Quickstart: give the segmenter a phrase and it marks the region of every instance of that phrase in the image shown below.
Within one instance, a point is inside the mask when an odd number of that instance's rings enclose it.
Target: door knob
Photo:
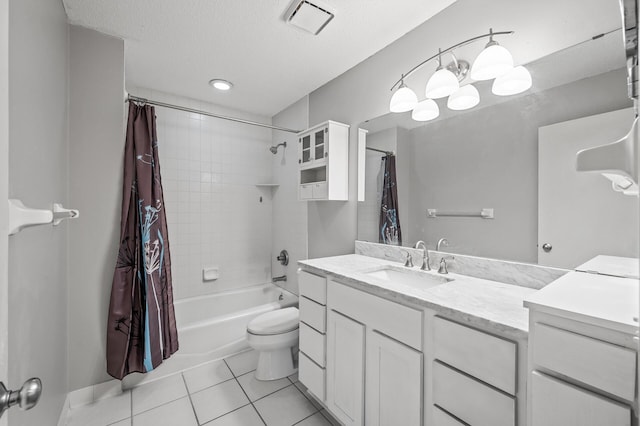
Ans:
[[[15,391],[7,390],[3,383],[0,381],[0,417],[9,408],[17,404],[22,410],[28,410],[34,407],[37,403],[40,397],[42,390],[42,384],[40,378],[31,378],[24,383],[21,389]]]
[[[544,243],[542,246],[543,251],[548,252],[550,252],[552,249],[552,245],[548,243]]]

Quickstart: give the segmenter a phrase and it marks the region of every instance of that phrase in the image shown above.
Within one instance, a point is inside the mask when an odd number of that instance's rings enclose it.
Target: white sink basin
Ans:
[[[424,271],[402,267],[389,266],[385,266],[371,271],[365,272],[364,275],[379,280],[420,288],[428,288],[447,283],[454,280],[445,276],[437,275]]]

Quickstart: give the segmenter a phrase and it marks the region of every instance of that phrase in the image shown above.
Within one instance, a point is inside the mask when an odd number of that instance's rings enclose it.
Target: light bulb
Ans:
[[[391,99],[389,108],[391,112],[397,112],[395,113],[405,112],[411,110],[415,107],[418,102],[416,94],[402,82],[399,88],[393,95]]]
[[[439,68],[430,78],[427,83],[425,93],[426,97],[432,99],[436,99],[448,96],[459,89],[459,81],[454,73],[445,68]]]
[[[449,96],[447,104],[448,108],[452,110],[464,110],[472,108],[479,104],[480,100],[479,93],[477,89],[471,84],[467,84],[467,85],[460,87],[460,89]]]
[[[503,96],[515,95],[516,94],[521,93],[529,89],[532,85],[532,77],[528,70],[522,66],[517,66],[505,75],[496,78],[492,86],[492,93],[496,95]]]
[[[415,107],[412,112],[412,119],[416,121],[427,121],[435,119],[439,116],[439,108],[437,104],[434,100],[430,99],[426,99],[426,100],[419,102]]]
[[[513,68],[513,58],[509,51],[495,42],[490,42],[487,46],[478,56],[471,67],[470,76],[473,80],[487,80],[495,78],[505,74]]]

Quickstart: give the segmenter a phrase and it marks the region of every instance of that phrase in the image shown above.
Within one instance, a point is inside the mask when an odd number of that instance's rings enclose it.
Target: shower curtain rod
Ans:
[[[266,128],[292,133],[298,133],[301,131],[292,129],[275,126],[234,117],[220,115],[201,110],[194,109],[185,107],[152,100],[127,94],[125,102],[136,102],[183,111],[231,121]]]
[[[374,151],[385,154],[386,155],[394,155],[396,154],[392,151],[386,151],[378,149],[367,147],[365,148],[368,150]]]

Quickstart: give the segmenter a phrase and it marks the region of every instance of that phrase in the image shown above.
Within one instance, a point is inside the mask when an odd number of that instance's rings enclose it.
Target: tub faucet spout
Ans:
[[[272,282],[278,282],[282,281],[286,282],[287,281],[287,277],[286,275],[282,275],[284,276],[274,277],[272,278]]]

